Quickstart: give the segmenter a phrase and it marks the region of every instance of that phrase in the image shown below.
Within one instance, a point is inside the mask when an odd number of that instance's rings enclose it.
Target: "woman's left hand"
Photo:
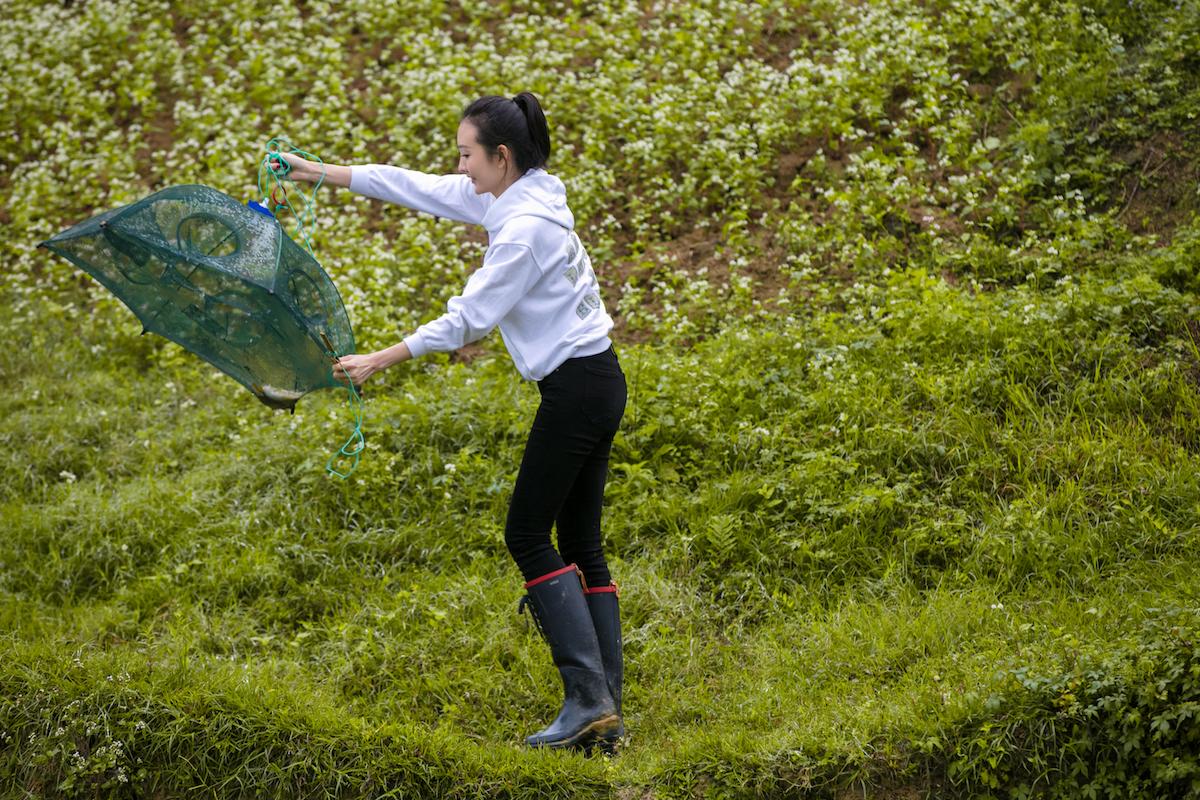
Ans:
[[[375,353],[369,354],[352,354],[341,356],[335,363],[333,369],[334,380],[345,381],[348,377],[356,387],[361,387],[364,382],[375,373],[381,369],[375,357]]]

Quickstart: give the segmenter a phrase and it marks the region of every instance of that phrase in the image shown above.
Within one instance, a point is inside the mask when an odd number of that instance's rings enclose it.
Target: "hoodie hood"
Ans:
[[[519,216],[531,216],[543,218],[569,230],[574,230],[574,217],[567,204],[565,187],[561,180],[539,167],[528,171],[492,203],[483,218],[482,224],[490,234],[496,234],[509,220]]]

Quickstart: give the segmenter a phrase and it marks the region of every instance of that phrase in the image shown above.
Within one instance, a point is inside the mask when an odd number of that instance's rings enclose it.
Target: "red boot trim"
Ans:
[[[611,582],[610,585],[595,588],[585,589],[585,594],[612,593],[616,594],[619,598],[619,587],[615,582]]]
[[[539,577],[525,583],[526,589],[543,582],[570,572],[579,572],[575,564],[571,564],[562,568]]]

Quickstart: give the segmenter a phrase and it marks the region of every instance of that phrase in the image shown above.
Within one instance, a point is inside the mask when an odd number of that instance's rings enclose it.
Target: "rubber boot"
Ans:
[[[596,632],[607,682],[620,721],[615,733],[597,738],[596,746],[604,752],[611,754],[615,752],[625,733],[622,710],[623,659],[621,627],[619,608],[619,590],[615,583],[606,586],[587,589],[585,595]]]
[[[563,682],[564,702],[555,720],[543,730],[526,738],[526,745],[536,747],[588,749],[596,740],[615,735],[620,722],[608,685],[594,626],[583,591],[582,577],[576,566],[572,564],[526,583],[527,595],[522,599],[519,610],[529,607],[537,626],[549,645],[552,657]]]

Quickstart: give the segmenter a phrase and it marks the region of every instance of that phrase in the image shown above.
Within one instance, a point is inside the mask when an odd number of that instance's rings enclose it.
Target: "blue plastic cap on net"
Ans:
[[[253,200],[247,201],[247,206],[251,209],[274,219],[273,213],[267,208]]]

